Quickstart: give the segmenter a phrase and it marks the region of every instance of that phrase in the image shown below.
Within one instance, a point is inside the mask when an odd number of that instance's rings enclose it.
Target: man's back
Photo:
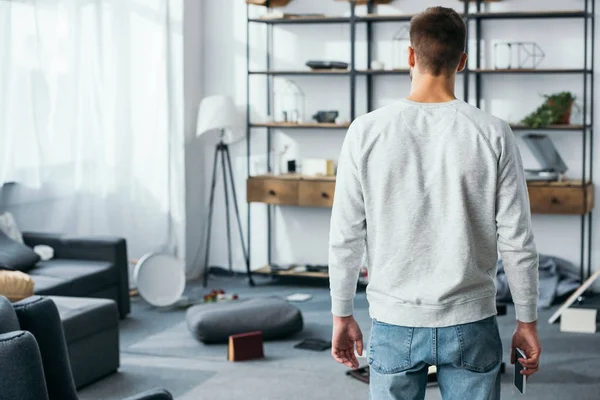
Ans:
[[[403,100],[357,119],[347,138],[356,158],[358,175],[363,193],[367,224],[366,231],[370,278],[368,293],[373,318],[387,323],[419,327],[439,327],[480,320],[495,314],[495,277],[497,255],[496,212],[498,164],[507,140],[512,134],[506,123],[459,100],[435,104],[424,104]],[[520,235],[528,244],[522,256],[525,263],[532,264],[537,258],[527,219],[528,215],[509,215],[501,216],[510,219],[515,225],[509,236]],[[510,187],[499,193],[499,201],[525,201]],[[335,228],[338,224],[334,213],[332,221],[332,245],[336,242]],[[509,213],[520,213],[521,209],[511,209]],[[344,207],[345,202],[338,202],[338,206]],[[339,239],[344,240],[343,231]]]
[[[455,98],[456,77],[467,65],[465,22],[455,10],[442,7],[431,7],[412,18],[410,28],[411,46],[407,49],[412,83],[408,98],[359,118],[350,127],[339,158],[330,234],[329,267],[333,319],[332,354],[335,360],[352,368],[359,367],[354,351],[363,354],[362,331],[353,316],[353,302],[359,270],[366,249],[370,279],[367,290],[372,326],[369,343],[370,395],[372,399],[424,399],[428,367],[435,364],[442,396],[446,399],[462,399],[468,391],[470,399],[500,399],[500,370],[503,349],[496,320],[494,279],[498,252],[502,258],[515,306],[517,325],[511,344],[512,362],[517,348],[523,350],[526,357],[518,360],[527,369],[520,373],[530,376],[538,371],[541,349],[537,335],[538,258],[533,238],[527,189],[522,163],[514,135],[506,123]]]

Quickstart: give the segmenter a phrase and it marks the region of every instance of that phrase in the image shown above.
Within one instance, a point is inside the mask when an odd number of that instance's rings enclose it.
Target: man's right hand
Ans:
[[[362,356],[363,350],[363,338],[361,330],[358,324],[352,316],[343,317],[333,316],[333,323],[332,348],[332,354],[335,360],[353,369],[357,369],[359,366],[354,350],[356,343],[356,350],[359,355]]]
[[[527,323],[521,322],[519,321],[513,336],[511,348],[511,363],[515,364],[516,360],[515,351],[516,348],[522,349],[527,358],[525,359],[521,358],[517,360],[526,368],[520,373],[528,377],[538,372],[541,353],[541,347],[537,331],[537,322]]]

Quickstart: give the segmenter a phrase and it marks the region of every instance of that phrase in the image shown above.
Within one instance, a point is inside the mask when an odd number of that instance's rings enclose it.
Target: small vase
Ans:
[[[561,125],[570,125],[571,118],[574,105],[574,104],[573,100],[568,108],[556,122],[556,124]],[[551,107],[553,105],[553,101],[549,100],[547,104]]]
[[[570,107],[567,109],[558,122],[558,124],[565,125],[570,125],[573,107],[573,102],[571,102]]]

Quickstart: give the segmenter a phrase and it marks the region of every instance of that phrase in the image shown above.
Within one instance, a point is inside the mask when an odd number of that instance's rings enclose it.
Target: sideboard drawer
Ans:
[[[331,207],[333,203],[333,199],[335,190],[335,181],[311,181],[307,180],[299,182],[299,205],[307,207]]]
[[[299,182],[295,180],[287,180],[271,178],[249,178],[247,182],[247,201],[282,205],[298,205],[298,190]]]
[[[571,185],[567,184],[561,185],[557,183],[553,184],[546,184],[530,183],[528,187],[532,213],[553,214],[565,214],[584,215],[591,211],[594,207],[594,193],[592,184],[580,185]]]

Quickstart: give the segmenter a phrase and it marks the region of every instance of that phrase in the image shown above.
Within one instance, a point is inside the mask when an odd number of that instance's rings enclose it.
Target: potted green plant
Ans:
[[[527,116],[520,122],[527,127],[534,128],[538,128],[553,125],[569,125],[574,104],[576,97],[570,92],[562,92],[544,96],[545,101],[538,109]]]

